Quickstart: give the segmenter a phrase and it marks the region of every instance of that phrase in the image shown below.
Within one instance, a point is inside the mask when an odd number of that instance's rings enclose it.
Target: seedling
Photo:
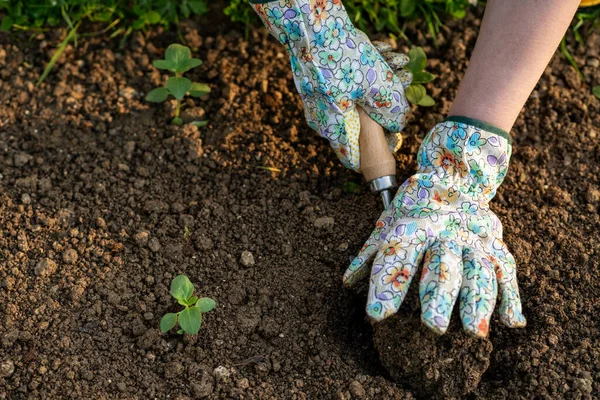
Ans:
[[[435,79],[435,75],[425,71],[427,60],[424,50],[420,47],[414,47],[407,53],[411,61],[404,67],[413,74],[413,79],[411,85],[407,88],[406,93],[407,99],[413,104],[421,106],[433,106],[435,103],[434,99],[426,93],[426,90],[423,84],[428,83]]]
[[[169,71],[175,75],[168,78],[164,87],[155,88],[148,93],[145,99],[150,102],[163,103],[171,94],[176,100],[176,105],[172,124],[176,125],[180,125],[184,122],[180,117],[181,100],[189,93],[192,97],[200,97],[210,93],[210,87],[203,83],[192,82],[191,80],[182,76],[186,72],[202,64],[201,59],[191,58],[191,53],[189,48],[185,46],[177,44],[171,44],[166,51],[164,60],[156,60],[152,63],[156,68]],[[208,121],[193,121],[192,124],[200,127],[206,125]]]
[[[168,313],[163,316],[160,322],[160,329],[163,334],[173,329],[178,323],[180,328],[177,332],[179,334],[187,333],[191,335],[198,333],[202,322],[202,314],[210,311],[215,307],[216,303],[212,298],[199,298],[194,295],[194,286],[186,275],[178,275],[173,280],[171,284],[170,293],[178,302],[178,303],[186,308],[177,313]]]
[[[189,227],[186,225],[184,228],[183,239],[186,240],[190,238],[192,234],[192,233]]]
[[[600,99],[600,85],[598,86],[593,87],[593,91],[592,89],[594,95],[599,99]]]

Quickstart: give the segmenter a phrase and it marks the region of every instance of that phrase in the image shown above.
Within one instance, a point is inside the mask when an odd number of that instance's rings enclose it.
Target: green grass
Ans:
[[[44,80],[69,43],[77,43],[78,39],[110,32],[110,37],[121,37],[121,45],[134,30],[144,30],[155,25],[162,25],[168,28],[172,25],[178,26],[180,19],[202,14],[207,11],[207,0],[135,0],[131,1],[117,0],[0,0],[0,12],[4,14],[0,27],[4,31],[30,31],[34,33],[58,26],[65,26],[69,29],[67,35],[62,41],[37,82],[37,86]],[[103,24],[104,28],[96,32],[80,33],[80,25],[86,21]]]
[[[68,44],[72,42],[76,44],[78,39],[98,34],[110,33],[110,37],[121,37],[121,45],[134,30],[144,30],[155,25],[178,28],[180,20],[191,16],[204,14],[207,10],[208,0],[44,0],[0,0],[0,12],[4,15],[0,27],[3,31],[18,30],[36,32],[59,26],[68,27],[67,35],[48,64],[38,84],[45,78],[54,64]],[[344,0],[344,4],[354,24],[360,29],[366,32],[382,32],[401,37],[411,45],[411,39],[405,35],[407,21],[416,20],[430,35],[435,45],[438,34],[447,18],[462,18],[474,7],[469,0]],[[223,11],[233,22],[243,24],[247,38],[250,30],[260,25],[260,21],[246,0],[229,0]],[[572,27],[572,31],[579,45],[583,45],[582,30],[597,29],[600,24],[600,7],[582,10],[577,14]],[[96,32],[80,33],[81,23],[87,21],[95,22],[104,24],[104,28]],[[563,42],[560,48],[567,59],[580,74],[579,68]],[[480,1],[478,7],[483,7],[484,2]]]
[[[468,0],[344,0],[343,3],[356,27],[366,32],[374,31],[391,33],[406,38],[404,34],[406,20],[421,20],[435,41],[438,32],[443,25],[443,18],[450,16],[454,18],[463,18],[471,6]],[[240,22],[245,25],[246,31],[259,21],[249,6],[246,0],[231,0],[224,12],[235,22]]]

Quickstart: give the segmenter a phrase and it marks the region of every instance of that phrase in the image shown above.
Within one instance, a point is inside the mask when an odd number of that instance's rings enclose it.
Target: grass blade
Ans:
[[[40,77],[36,84],[36,88],[42,83],[49,73],[52,68],[58,60],[66,48],[66,47],[73,38],[76,37],[76,33],[81,21],[80,21],[70,30],[66,38],[61,42],[56,51]]]
[[[584,78],[582,73],[579,68],[574,58],[566,46],[566,35],[562,40],[560,46],[561,51],[565,57],[570,63],[576,71],[580,78],[582,79]]]

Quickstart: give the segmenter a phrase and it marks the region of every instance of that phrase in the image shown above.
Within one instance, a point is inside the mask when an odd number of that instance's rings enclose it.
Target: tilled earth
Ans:
[[[143,96],[166,78],[151,65],[177,37],[159,31],[134,35],[121,51],[116,40],[94,37],[69,48],[39,90],[33,86],[59,37],[0,37],[0,399],[51,398],[135,399],[256,398],[266,399],[459,397],[469,392],[472,398],[595,398],[600,392],[600,246],[600,101],[592,95],[590,86],[600,84],[600,38],[596,32],[585,37],[588,46],[571,48],[584,74],[582,80],[560,55],[555,56],[513,130],[515,151],[508,176],[492,206],[503,222],[506,240],[519,264],[519,278],[528,327],[512,331],[495,321],[488,342],[465,338],[457,324],[441,339],[419,328],[416,299],[407,300],[398,317],[373,328],[364,319],[364,291],[343,289],[341,274],[372,229],[381,210],[378,197],[355,188],[361,177],[343,169],[325,142],[307,128],[283,48],[259,29],[246,40],[239,32],[206,33],[191,22],[182,29],[190,48],[206,63],[188,76],[209,83],[213,91],[208,98],[186,102],[184,119],[210,119],[206,128],[168,126],[170,106],[145,103]],[[426,131],[444,117],[467,63],[479,20],[472,17],[451,24],[440,36],[437,50],[417,31],[411,33],[430,55],[429,67],[438,77],[430,88],[438,102],[434,108],[415,110],[398,158],[399,178],[406,179],[415,168],[415,153]],[[218,307],[206,315],[198,336],[161,335],[157,327],[162,314],[177,309],[167,290],[175,275],[186,273],[195,284],[199,295],[215,298]]]

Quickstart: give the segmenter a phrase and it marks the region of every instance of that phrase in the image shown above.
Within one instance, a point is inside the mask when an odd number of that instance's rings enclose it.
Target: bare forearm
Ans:
[[[578,7],[579,0],[488,0],[478,39],[468,68],[462,81],[456,98],[450,111],[450,115],[464,116],[484,121],[505,130],[509,131],[556,49]]]

